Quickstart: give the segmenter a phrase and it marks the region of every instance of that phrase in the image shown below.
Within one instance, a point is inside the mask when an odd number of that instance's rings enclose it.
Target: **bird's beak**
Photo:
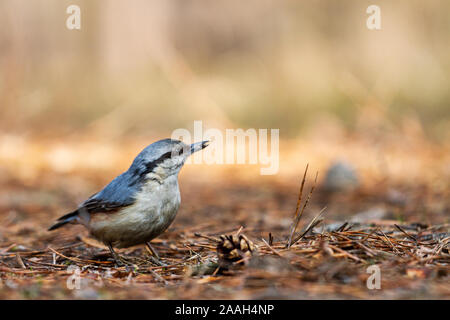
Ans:
[[[206,141],[199,142],[191,144],[190,148],[191,154],[195,152],[199,151],[203,149],[209,145],[210,141],[206,140]]]

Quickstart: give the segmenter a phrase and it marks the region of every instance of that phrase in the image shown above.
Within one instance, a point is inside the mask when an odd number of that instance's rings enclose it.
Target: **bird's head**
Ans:
[[[129,171],[133,176],[145,179],[151,178],[153,174],[161,180],[178,173],[184,164],[187,158],[193,153],[199,151],[208,146],[209,141],[205,141],[194,143],[190,145],[186,144],[181,141],[172,139],[165,139],[156,142],[146,147],[135,159],[129,169]]]

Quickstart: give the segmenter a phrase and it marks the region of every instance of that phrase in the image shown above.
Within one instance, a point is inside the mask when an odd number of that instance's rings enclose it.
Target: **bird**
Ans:
[[[201,141],[190,145],[176,139],[163,139],[149,145],[138,154],[128,169],[114,179],[100,191],[94,194],[79,205],[77,209],[60,217],[48,230],[52,231],[68,224],[80,224],[87,228],[91,236],[107,246],[113,258],[118,265],[126,263],[116,252],[113,248],[125,248],[137,245],[145,244],[155,258],[156,262],[160,264],[158,252],[151,246],[150,241],[160,235],[168,228],[175,218],[181,202],[178,180],[178,175],[185,162],[190,155],[207,147],[210,141]]]

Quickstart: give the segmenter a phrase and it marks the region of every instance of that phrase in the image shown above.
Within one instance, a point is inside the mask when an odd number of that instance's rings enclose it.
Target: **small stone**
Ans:
[[[380,220],[384,219],[388,213],[386,209],[382,207],[374,207],[365,211],[358,213],[351,218],[349,222],[356,223],[366,223],[371,221]]]
[[[325,181],[323,187],[328,191],[346,191],[356,189],[359,185],[359,181],[356,170],[351,164],[341,161],[337,161],[332,164],[328,169],[326,174]]]

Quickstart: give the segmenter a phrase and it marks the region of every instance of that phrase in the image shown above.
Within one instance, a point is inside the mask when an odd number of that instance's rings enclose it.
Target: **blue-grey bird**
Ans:
[[[117,263],[119,263],[118,256],[112,247],[122,248],[145,243],[152,252],[157,255],[151,246],[150,241],[165,231],[173,221],[179,208],[181,199],[178,182],[178,174],[187,159],[191,154],[204,148],[209,144],[208,140],[188,145],[181,141],[170,139],[165,139],[156,142],[143,149],[135,159],[128,170],[118,176],[99,192],[95,194],[79,205],[78,209],[59,218],[48,230],[54,230],[68,223],[78,223],[84,225],[93,237],[107,245]]]

